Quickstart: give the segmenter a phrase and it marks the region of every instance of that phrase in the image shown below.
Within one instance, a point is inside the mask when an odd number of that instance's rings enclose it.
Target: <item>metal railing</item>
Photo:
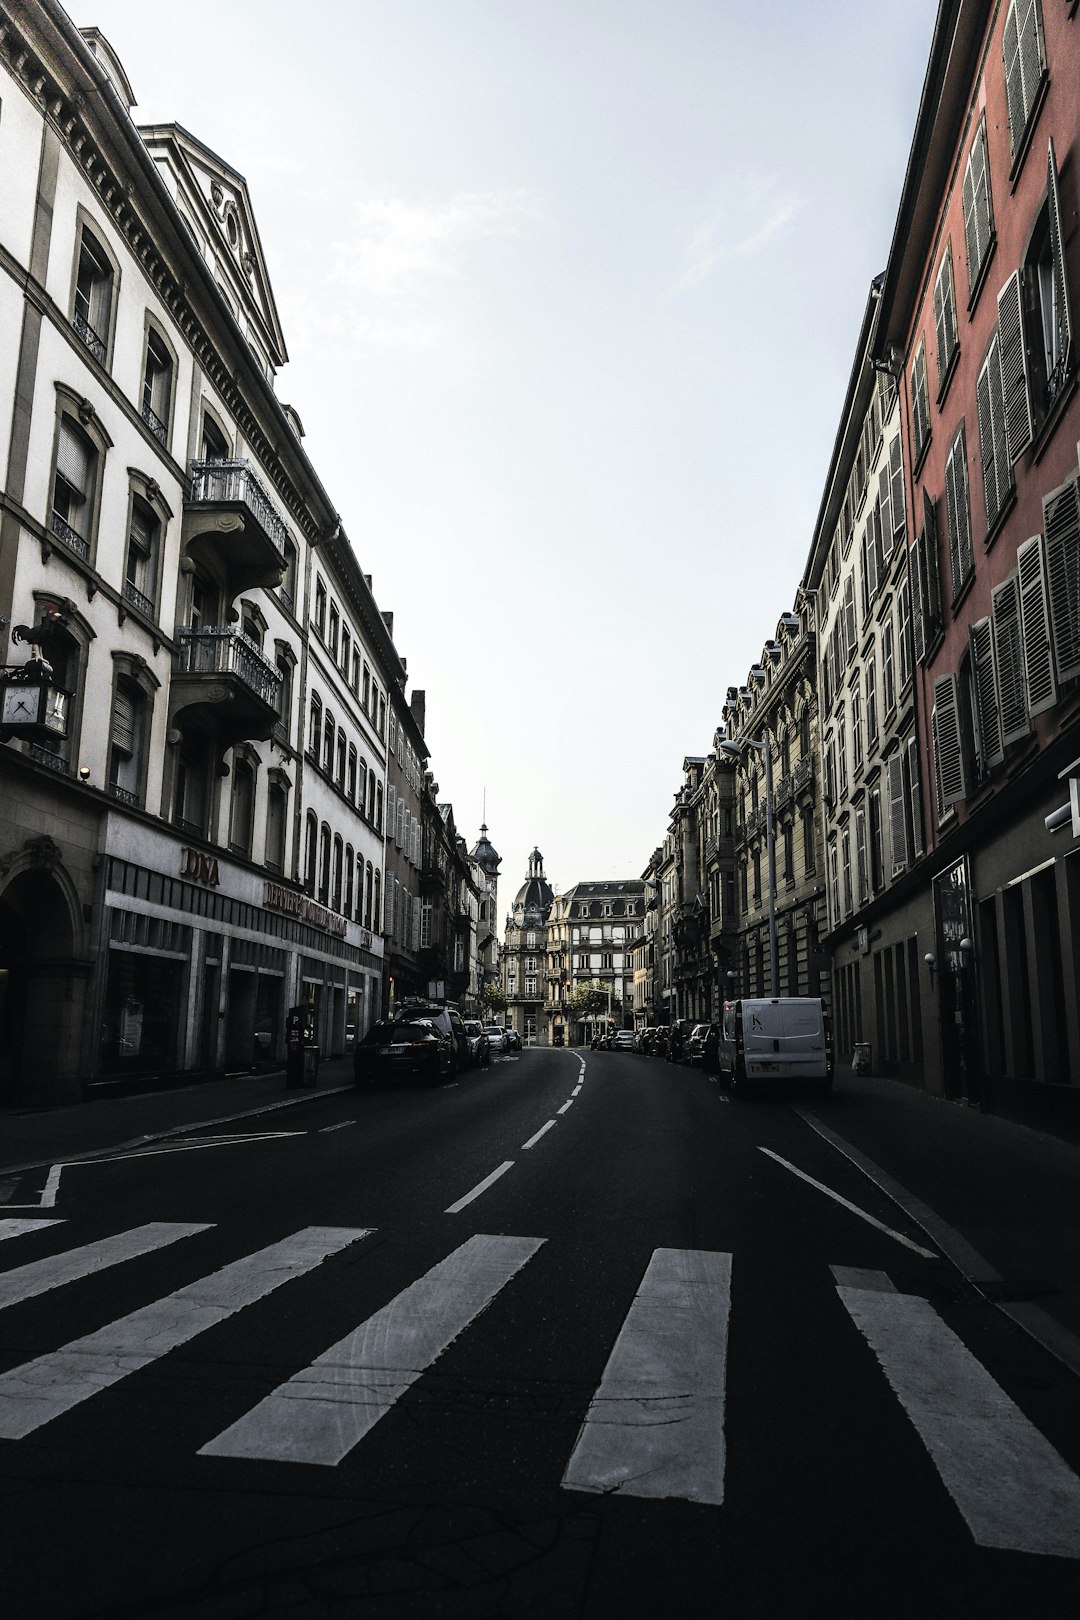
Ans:
[[[288,530],[249,463],[243,460],[205,461],[192,463],[189,499],[192,504],[243,504],[249,508],[279,553],[284,565]]]
[[[153,601],[142,592],[128,579],[124,584],[123,594],[126,601],[147,618],[153,619],[155,615],[155,607]]]
[[[167,444],[168,432],[167,424],[160,418],[149,403],[143,402],[141,409],[142,418],[153,434],[163,445]]]
[[[234,674],[269,707],[276,708],[282,677],[281,673],[241,631],[225,628],[198,629],[180,632],[176,661],[177,672],[192,674]]]
[[[81,313],[76,312],[72,318],[72,326],[76,333],[84,344],[101,364],[105,365],[107,357],[107,344]]]
[[[52,533],[85,562],[89,560],[90,548],[88,540],[77,532],[55,509],[51,514],[50,525]]]

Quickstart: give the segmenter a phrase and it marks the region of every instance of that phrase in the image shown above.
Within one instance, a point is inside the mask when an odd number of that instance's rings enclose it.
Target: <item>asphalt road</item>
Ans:
[[[204,1617],[589,1617],[723,1613],[734,1616],[1071,1616],[1080,1611],[1080,1385],[964,1286],[918,1230],[781,1097],[729,1100],[712,1078],[633,1054],[550,1051],[509,1056],[442,1089],[359,1092],[64,1170],[54,1210],[0,1242],[0,1477],[4,1523],[0,1587],[10,1616]]]

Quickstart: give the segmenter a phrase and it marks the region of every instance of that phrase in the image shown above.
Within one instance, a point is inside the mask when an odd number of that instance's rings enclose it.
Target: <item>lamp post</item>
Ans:
[[[769,918],[770,995],[778,995],[778,952],[776,908],[775,835],[771,748],[769,732],[767,728],[762,739],[745,739],[743,743],[721,741],[720,750],[730,758],[740,759],[744,747],[752,748],[763,756],[765,770],[767,873]]]

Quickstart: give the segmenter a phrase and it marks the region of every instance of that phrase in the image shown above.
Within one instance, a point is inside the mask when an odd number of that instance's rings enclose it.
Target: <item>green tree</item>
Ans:
[[[494,1015],[504,1013],[508,1004],[506,996],[498,984],[492,982],[487,982],[481,987],[480,999],[485,1009]]]
[[[588,981],[576,985],[567,1000],[567,1008],[572,1015],[579,1018],[595,1017],[607,1013],[609,1002],[608,988],[598,981]],[[611,1003],[613,1010],[619,1004],[618,997],[614,996]]]

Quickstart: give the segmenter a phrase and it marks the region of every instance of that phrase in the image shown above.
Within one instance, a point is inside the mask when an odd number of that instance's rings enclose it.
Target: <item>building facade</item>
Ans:
[[[544,873],[543,857],[537,847],[530,854],[525,882],[517,892],[512,911],[506,921],[502,959],[502,988],[507,1000],[506,1020],[518,1033],[525,1044],[536,1044],[547,1038],[548,1024],[545,1014],[545,976],[547,964],[547,924],[555,898],[554,892]]]

